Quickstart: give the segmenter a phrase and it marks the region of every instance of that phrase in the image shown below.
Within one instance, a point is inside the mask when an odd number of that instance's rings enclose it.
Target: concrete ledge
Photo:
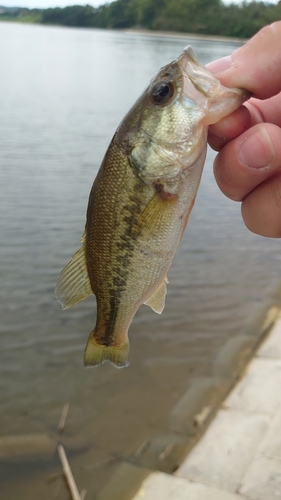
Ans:
[[[229,409],[238,410],[242,410],[250,413],[254,412],[261,413],[265,415],[273,415],[278,409],[281,404],[281,359],[265,358],[255,356],[247,368],[246,372],[234,389],[224,402],[224,406]]]
[[[180,465],[194,442],[184,436],[175,435],[171,433],[166,435],[160,436],[144,443],[133,459],[133,462],[137,465],[144,467],[148,469],[157,470],[168,473],[173,473]]]
[[[281,337],[280,320],[280,316],[275,323],[270,333],[269,338],[265,339],[262,345],[259,349],[256,355],[260,357],[276,359],[281,359]]]
[[[252,355],[257,342],[255,338],[245,335],[239,335],[228,340],[217,353],[214,358],[212,366],[212,371],[215,376],[226,377],[233,379],[236,378]]]
[[[116,471],[111,478],[97,496],[97,500],[131,500],[134,496],[139,490],[143,482],[151,473],[151,471],[143,468],[138,467],[130,463],[124,462]]]
[[[281,315],[279,315],[269,335],[261,345],[245,371],[242,378],[225,400],[220,410],[204,435],[191,451],[178,470],[176,474],[188,480],[211,485],[221,490],[238,493],[249,500],[270,500],[274,498],[281,498],[281,390],[281,352],[280,348],[281,336]]]
[[[253,336],[261,340],[262,338],[274,324],[280,312],[281,306],[281,280],[278,280],[269,286],[264,292],[264,299],[262,303],[259,303],[253,306],[251,312],[247,317],[241,328],[243,334]]]
[[[227,492],[208,485],[189,481],[178,477],[163,474],[159,472],[155,472],[148,477],[144,482],[138,492],[133,498],[133,500],[242,500],[245,498],[240,495]]]
[[[197,464],[196,459],[201,442],[194,448],[205,428],[210,422],[250,360],[255,354],[258,347],[279,316],[281,307],[281,280],[265,292],[265,302],[255,306],[240,330],[240,335],[227,340],[213,359],[211,377],[194,378],[186,392],[172,409],[168,417],[170,433],[145,442],[130,462],[123,463],[115,472],[110,480],[99,493],[97,500],[128,500],[142,498],[146,500],[180,500],[184,498],[191,500],[226,500],[245,499],[243,494],[246,490],[241,490],[242,496],[236,493],[244,469],[238,454],[242,446],[241,439],[245,437],[244,463],[253,454],[261,435],[266,432],[269,417],[265,415],[255,415],[251,418],[258,420],[254,429],[249,418],[238,418],[237,409],[231,425],[225,423],[225,427],[230,430],[224,449],[218,447],[221,437],[221,428],[219,428],[212,451],[221,454],[220,460],[213,461],[223,466],[227,460],[233,473],[229,493],[226,488],[228,481],[213,481],[214,477],[210,478],[210,471],[215,467],[210,455],[206,456],[206,450],[202,452],[199,462],[201,471],[205,459],[209,476],[204,478],[196,476]],[[264,348],[270,357],[276,357],[276,342]],[[219,412],[211,426],[227,413],[225,408]],[[219,478],[223,475],[219,466],[217,471],[213,469],[213,474]],[[235,449],[238,460],[234,467],[232,463]],[[181,478],[170,475],[177,470]],[[230,444],[234,452],[229,454]],[[244,430],[238,429],[240,423]],[[279,340],[279,331],[275,335]],[[279,430],[280,423],[275,423]],[[152,470],[162,471],[152,473]],[[268,446],[273,444],[269,441]]]
[[[169,424],[171,431],[192,436],[197,432],[199,428],[205,425],[214,411],[227,394],[230,384],[230,380],[225,378],[217,377],[203,377],[199,378],[196,378],[191,382],[191,386],[178,402],[173,408],[170,413],[169,420]]]
[[[245,413],[237,410],[221,409],[214,419],[204,435],[192,450],[178,470],[177,475],[189,480],[205,484],[209,484],[217,488],[234,493],[238,488],[241,482],[246,469],[249,465],[260,441],[265,434],[270,424],[270,417],[266,415],[260,414]]]
[[[242,487],[240,489],[241,493],[244,494],[247,500],[279,500],[281,497],[281,461],[271,457],[261,456],[254,459],[247,471],[244,478]]]
[[[265,303],[254,306],[252,311],[242,326],[242,330],[243,334],[256,337],[260,340],[269,330],[273,325],[277,318],[280,312],[280,307],[276,300],[272,297]],[[271,302],[277,302],[274,304]]]

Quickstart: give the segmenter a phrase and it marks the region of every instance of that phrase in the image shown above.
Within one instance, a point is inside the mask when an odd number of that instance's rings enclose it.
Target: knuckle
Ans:
[[[242,201],[243,198],[240,193],[238,188],[237,188],[235,180],[233,176],[233,168],[228,159],[228,157],[225,153],[225,151],[223,151],[217,155],[214,162],[214,172],[215,178],[220,189],[226,196],[234,201]]]

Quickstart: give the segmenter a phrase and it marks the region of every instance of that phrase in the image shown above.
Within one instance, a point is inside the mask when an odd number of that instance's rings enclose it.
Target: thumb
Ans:
[[[260,99],[266,99],[279,93],[281,89],[281,52],[280,48],[281,32],[281,21],[279,21],[267,26],[261,30],[243,46],[239,48],[230,56],[209,64],[208,67],[211,71],[216,73],[216,77],[220,80],[222,84],[228,87],[236,87],[243,88],[249,91],[256,97]]]

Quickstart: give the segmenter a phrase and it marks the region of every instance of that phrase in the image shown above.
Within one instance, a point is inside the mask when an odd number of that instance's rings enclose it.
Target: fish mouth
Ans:
[[[183,79],[182,92],[185,97],[192,99],[194,103],[208,110],[208,115],[207,120],[208,124],[214,123],[218,121],[222,118],[236,109],[252,96],[247,90],[236,88],[228,88],[223,86],[219,80],[215,77],[211,71],[200,63],[196,58],[191,46],[187,46],[177,60]]]
[[[183,77],[183,93],[188,97],[194,100],[199,105],[212,95],[219,82],[215,78],[212,73],[197,60],[191,46],[187,46],[177,60],[181,72]]]
[[[177,60],[184,79],[189,81],[198,93],[202,95],[202,98],[209,98],[216,92],[221,88],[227,90],[213,74],[210,70],[200,63],[196,58],[193,50],[191,46],[187,46]],[[238,95],[245,94],[245,91],[237,88],[238,89],[231,89],[232,93],[234,90]]]

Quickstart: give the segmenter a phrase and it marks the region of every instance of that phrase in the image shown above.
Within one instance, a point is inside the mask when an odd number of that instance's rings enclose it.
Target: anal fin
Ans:
[[[165,277],[159,285],[155,292],[148,298],[144,304],[152,308],[153,311],[159,314],[161,314],[165,306],[165,299],[167,292],[167,286],[168,280],[166,275]]]

